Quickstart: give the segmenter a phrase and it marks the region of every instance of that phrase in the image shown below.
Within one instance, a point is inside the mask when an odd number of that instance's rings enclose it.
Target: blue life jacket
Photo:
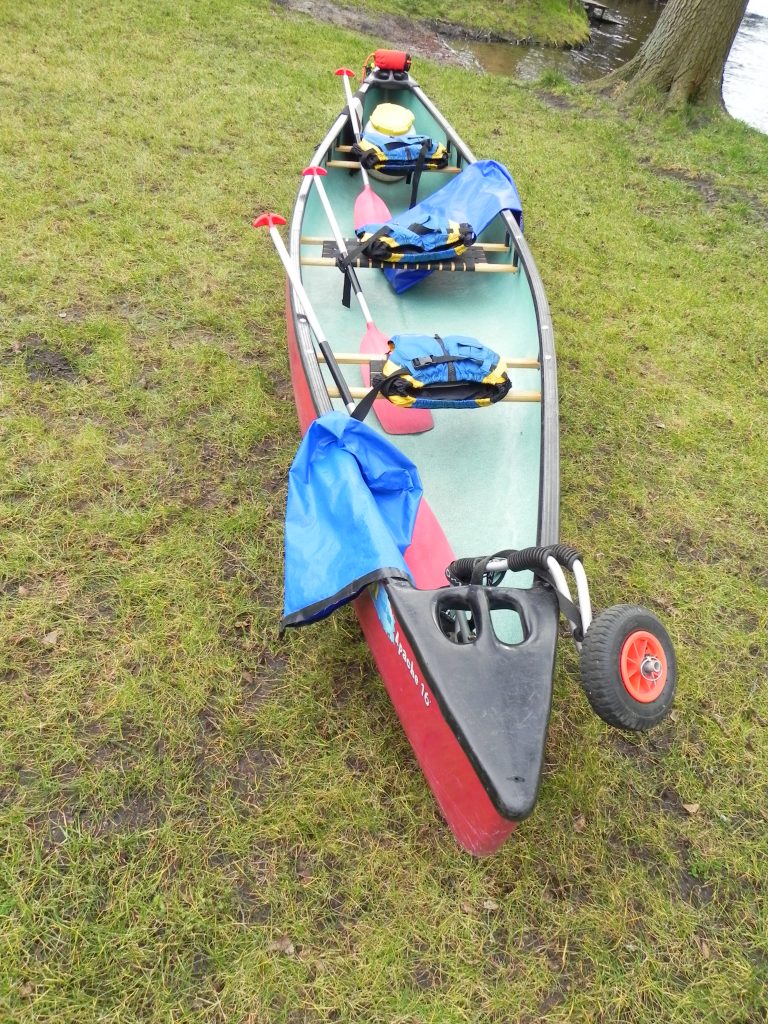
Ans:
[[[343,262],[348,265],[362,253],[370,259],[391,263],[429,263],[455,259],[473,244],[476,236],[470,224],[444,220],[430,213],[414,216],[408,224],[391,220],[383,224],[366,224],[355,230],[361,245],[352,248]]]
[[[390,342],[391,349],[378,379],[372,374],[372,389],[358,405],[353,414],[356,419],[364,419],[377,397],[384,397],[394,404],[406,407],[433,409],[448,408],[471,408],[490,405],[503,399],[511,388],[503,358],[471,337],[455,335],[442,337],[438,335],[402,334],[393,336]]]
[[[450,219],[471,224],[477,236],[503,210],[509,210],[523,229],[522,207],[518,193],[509,171],[502,165],[490,160],[482,160],[466,166],[440,189],[428,196],[411,209],[393,217],[393,222],[407,225],[424,215],[430,214],[440,221],[446,222]],[[399,269],[395,267],[384,268],[384,273],[396,293],[404,292],[430,274],[430,270]]]
[[[449,154],[445,146],[424,135],[410,134],[394,136],[368,128],[363,134],[360,140],[353,145],[352,153],[367,170],[376,170],[386,174],[401,175],[415,171],[441,169],[448,165]]]

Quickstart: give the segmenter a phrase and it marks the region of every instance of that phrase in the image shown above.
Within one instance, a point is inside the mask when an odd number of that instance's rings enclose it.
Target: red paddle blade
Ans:
[[[355,200],[353,215],[355,230],[367,224],[387,222],[391,216],[389,209],[382,199],[374,191],[369,185],[364,187]]]
[[[404,408],[393,405],[385,399],[374,401],[373,410],[385,432],[393,435],[422,433],[432,429],[434,423],[430,410]],[[375,325],[370,323],[361,341],[360,348],[361,353],[368,354],[385,355],[388,351],[388,338]],[[370,387],[370,368],[368,364],[361,364],[361,374],[364,385]]]

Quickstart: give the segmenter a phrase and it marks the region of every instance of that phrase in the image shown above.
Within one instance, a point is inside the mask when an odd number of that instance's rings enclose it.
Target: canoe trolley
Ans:
[[[475,856],[493,853],[535,806],[541,781],[561,613],[579,653],[582,686],[593,710],[610,726],[645,731],[665,718],[674,697],[677,671],[673,643],[661,622],[646,608],[623,603],[594,615],[582,555],[559,541],[559,440],[554,339],[546,294],[523,232],[523,207],[510,171],[494,160],[478,160],[411,76],[411,57],[402,51],[380,50],[366,58],[358,91],[352,95],[349,69],[339,69],[346,102],[303,174],[285,245],[279,230],[286,219],[267,212],[252,223],[268,229],[289,281],[286,304],[290,369],[303,439],[290,470],[285,530],[285,607],[280,630],[320,621],[344,603],[352,602],[377,667],[427,781],[457,841]],[[341,301],[329,284],[333,268],[342,274]]]

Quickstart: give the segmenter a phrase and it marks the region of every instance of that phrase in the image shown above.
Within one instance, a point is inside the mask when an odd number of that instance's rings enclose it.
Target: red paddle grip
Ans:
[[[268,227],[284,225],[287,223],[286,219],[277,214],[271,213],[264,213],[253,220],[252,225],[255,228],[264,227]]]

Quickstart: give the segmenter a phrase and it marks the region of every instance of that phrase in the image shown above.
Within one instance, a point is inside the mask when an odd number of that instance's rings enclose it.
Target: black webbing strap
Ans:
[[[414,368],[419,369],[433,365],[446,364],[460,362],[472,362],[482,366],[483,360],[475,357],[460,355],[446,355],[442,356],[430,355],[428,356],[414,358],[412,361]]]
[[[412,179],[412,185],[409,208],[413,208],[416,204],[419,183],[431,142],[427,137],[422,144],[415,166]]]
[[[346,256],[339,255],[337,261],[340,268],[346,271],[352,264],[357,257],[363,254],[368,246],[379,238],[384,236],[390,229],[388,224],[384,224],[364,241],[357,244],[348,249]]]
[[[575,625],[573,632],[574,639],[578,642],[582,642],[584,638],[583,622],[580,609],[574,602],[565,597],[555,585],[549,575],[539,570],[534,570],[534,575],[548,583],[555,594],[561,612],[567,620]]]
[[[344,278],[342,298],[343,307],[350,308],[351,302],[351,275],[350,268],[347,268],[344,272]]]
[[[409,371],[407,367],[402,367],[393,373],[382,377],[359,402],[351,414],[352,418],[362,421],[366,418],[372,407],[374,402],[387,388],[397,377],[407,374]]]

